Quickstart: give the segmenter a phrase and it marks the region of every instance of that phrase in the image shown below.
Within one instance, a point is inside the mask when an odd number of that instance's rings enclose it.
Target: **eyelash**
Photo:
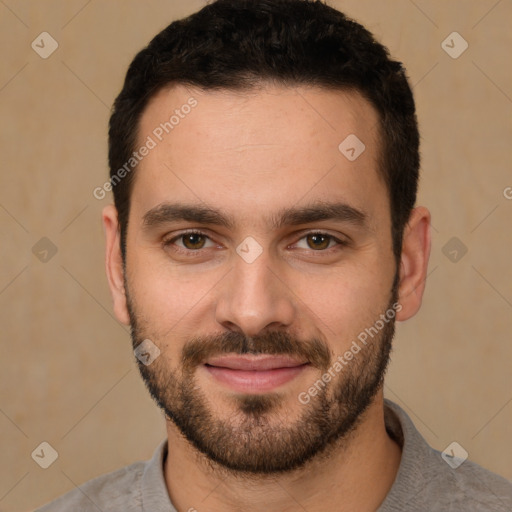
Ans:
[[[328,233],[320,231],[312,231],[303,234],[299,239],[299,241],[309,236],[314,235],[324,236],[330,238],[330,240],[336,242],[335,246],[320,250],[309,249],[311,252],[324,253],[329,253],[337,247],[345,247],[349,245],[348,241],[340,239]],[[189,230],[179,233],[181,234],[176,235],[169,239],[164,239],[163,244],[164,248],[173,245],[178,240],[187,235],[193,234],[202,236],[211,241],[211,238],[203,232],[198,230]],[[193,257],[193,255],[198,254],[203,250],[203,248],[194,250],[183,248],[178,246],[174,246],[174,250],[183,254]]]

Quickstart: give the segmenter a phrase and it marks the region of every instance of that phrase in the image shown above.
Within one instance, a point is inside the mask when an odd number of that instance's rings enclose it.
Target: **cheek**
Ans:
[[[290,287],[299,299],[298,304],[299,308],[303,310],[304,314],[310,316],[319,329],[329,338],[339,338],[343,343],[374,323],[381,313],[384,313],[389,301],[392,277],[377,267],[374,271],[362,264],[335,269],[322,275],[318,274],[313,275],[295,274]]]
[[[154,331],[165,332],[172,328],[182,329],[185,324],[190,323],[188,317],[197,315],[197,312],[204,312],[204,308],[208,301],[208,295],[222,278],[224,271],[220,268],[201,270],[197,267],[193,272],[190,267],[171,264],[153,249],[142,249],[132,252],[132,256],[127,266],[128,270],[128,282],[131,297],[137,308],[137,312]]]

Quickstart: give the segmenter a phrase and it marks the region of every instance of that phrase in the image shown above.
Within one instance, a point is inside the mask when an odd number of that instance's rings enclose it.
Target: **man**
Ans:
[[[140,370],[150,393],[166,414],[167,436],[148,463],[141,462],[88,482],[40,511],[280,511],[511,511],[512,484],[468,461],[453,469],[425,442],[403,410],[383,397],[383,379],[390,353],[395,321],[409,320],[420,308],[430,249],[430,214],[426,208],[415,206],[419,164],[419,138],[412,94],[402,67],[364,28],[322,3],[303,0],[219,0],[163,30],[132,62],[111,116],[109,158],[115,206],[105,207],[106,267],[117,319],[132,327],[133,346]]]

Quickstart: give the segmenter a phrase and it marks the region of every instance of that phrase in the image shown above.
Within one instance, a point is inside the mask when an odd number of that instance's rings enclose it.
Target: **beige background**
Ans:
[[[3,61],[0,69],[1,149],[0,226],[1,235],[0,314],[2,341],[0,407],[0,510],[28,511],[91,478],[149,456],[165,434],[161,413],[148,397],[134,363],[127,330],[114,320],[103,265],[103,244],[100,211],[110,198],[98,202],[91,193],[107,179],[106,136],[110,105],[120,89],[126,68],[136,52],[172,20],[192,12],[205,3],[200,1],[47,0],[43,1],[1,0],[0,5],[0,40]],[[412,321],[400,325],[385,393],[407,410],[429,442],[441,451],[455,439],[469,452],[471,459],[512,480],[512,342],[512,306],[511,237],[512,203],[503,193],[512,186],[511,147],[512,75],[510,65],[512,4],[509,0],[423,1],[330,1],[363,23],[406,65],[414,87],[422,135],[422,174],[420,203],[427,205],[433,213],[433,248],[423,309]],[[32,451],[45,440],[59,452],[57,461],[44,471],[31,458]],[[30,47],[33,40],[45,30],[60,44],[57,50],[45,61]],[[470,45],[458,59],[452,59],[440,45],[451,32],[458,31]],[[45,264],[32,253],[33,246],[43,237],[49,238],[59,251]],[[455,236],[467,247],[467,253],[456,263],[443,254],[443,246]]]

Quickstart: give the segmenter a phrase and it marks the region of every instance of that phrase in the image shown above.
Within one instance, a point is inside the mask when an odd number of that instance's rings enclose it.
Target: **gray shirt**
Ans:
[[[478,512],[483,511],[512,512],[512,483],[467,460],[454,469],[458,461],[450,457],[445,461],[439,452],[431,448],[416,429],[409,417],[400,407],[389,400],[385,400],[385,416],[387,432],[402,446],[402,456],[395,482],[378,512]],[[164,478],[163,467],[168,451],[167,440],[163,440],[149,461],[139,462],[89,481],[36,511],[44,512],[177,512],[170,500]]]

